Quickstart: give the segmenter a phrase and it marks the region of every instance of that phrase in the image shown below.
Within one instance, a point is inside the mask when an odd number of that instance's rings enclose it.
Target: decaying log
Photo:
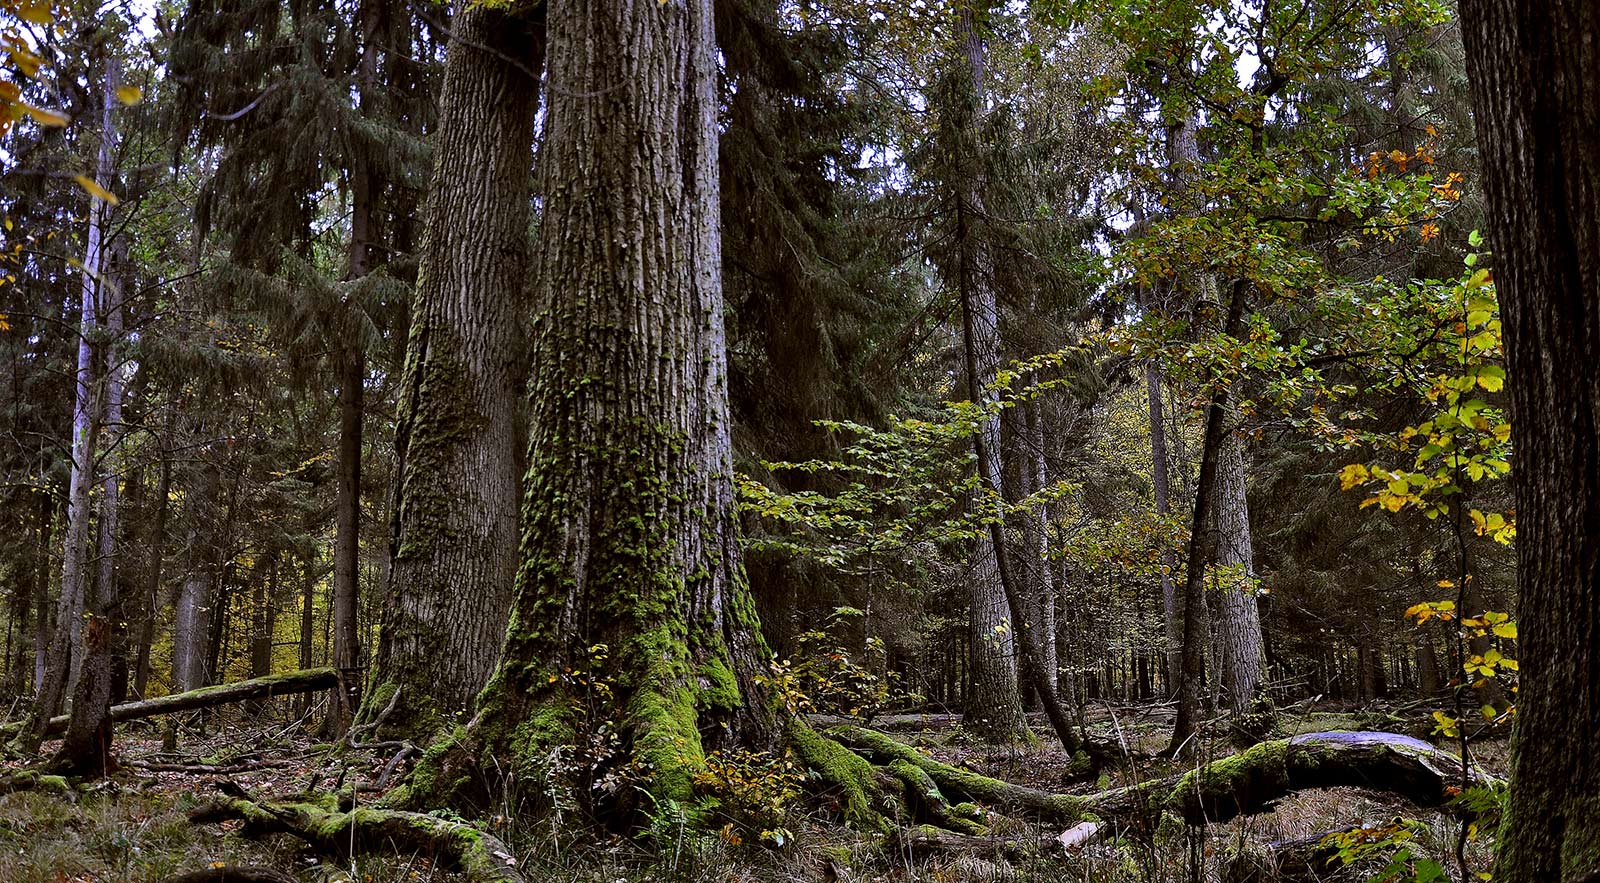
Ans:
[[[151,699],[120,704],[111,708],[111,719],[116,723],[226,704],[330,689],[338,684],[337,672],[331,668],[316,668],[296,671],[219,685]],[[59,715],[51,719],[45,735],[58,734],[65,731],[70,715]],[[0,737],[10,737],[20,731],[26,722],[15,722],[0,727]]]
[[[419,813],[359,807],[343,812],[313,803],[267,803],[240,796],[225,796],[190,813],[190,821],[202,824],[242,819],[247,836],[280,833],[296,836],[324,854],[345,858],[352,851],[414,851],[427,854],[447,865],[459,869],[473,883],[525,883],[511,852],[501,840],[470,826]]]
[[[1223,821],[1268,810],[1280,799],[1301,790],[1335,787],[1359,787],[1401,797],[1422,808],[1445,805],[1461,782],[1460,760],[1422,741],[1398,734],[1370,732],[1323,732],[1263,742],[1240,753],[1205,764],[1185,774],[1086,795],[1056,794],[999,780],[940,762],[879,732],[857,727],[836,727],[827,734],[878,764],[906,763],[925,771],[949,801],[972,801],[1057,821],[1113,820],[1153,830],[1165,812],[1192,824]],[[1473,767],[1467,780],[1472,784],[1499,785],[1498,780]]]

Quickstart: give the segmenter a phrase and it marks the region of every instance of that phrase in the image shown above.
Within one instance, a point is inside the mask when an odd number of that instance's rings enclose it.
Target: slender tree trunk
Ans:
[[[1264,657],[1261,627],[1254,586],[1253,553],[1248,511],[1246,473],[1242,440],[1236,432],[1225,431],[1219,452],[1213,504],[1216,533],[1217,563],[1225,575],[1219,588],[1213,629],[1220,649],[1221,679],[1229,708],[1237,714],[1249,710],[1260,686]]]
[[[386,707],[395,689],[401,694],[386,723],[389,730],[423,737],[469,707],[491,672],[503,640],[517,562],[517,524],[525,436],[519,438],[527,377],[525,318],[530,159],[543,58],[543,11],[532,16],[473,4],[456,19],[441,99],[442,120],[435,138],[435,165],[401,395],[397,437],[399,494],[390,585],[367,712]]]
[[[73,426],[72,461],[69,479],[67,524],[64,534],[61,592],[57,612],[55,635],[32,726],[19,736],[19,746],[32,753],[43,739],[43,728],[59,709],[66,695],[76,689],[77,661],[82,659],[84,610],[91,576],[89,565],[90,491],[95,475],[96,438],[101,425],[101,403],[96,381],[95,346],[99,307],[99,281],[110,205],[91,195],[81,294]],[[103,187],[110,183],[114,153],[110,102],[105,105],[96,176]],[[114,78],[114,62],[107,65],[108,86]]]
[[[137,624],[137,659],[134,672],[133,693],[139,700],[146,697],[151,667],[151,655],[157,617],[163,606],[162,578],[164,559],[163,552],[170,501],[171,458],[164,449],[161,453],[160,471],[155,493],[155,513],[146,547],[148,558],[145,587],[142,592],[142,607]]]
[[[1164,519],[1171,513],[1171,498],[1162,381],[1155,361],[1150,361],[1145,368],[1148,395],[1152,459],[1152,479],[1155,511],[1158,518]],[[1171,549],[1163,542],[1160,552],[1161,583],[1166,644],[1164,657],[1166,666],[1165,670],[1168,693],[1174,694],[1181,679],[1182,642],[1182,614],[1175,584],[1172,578],[1176,563]]]
[[[1219,385],[1211,398],[1206,420],[1185,571],[1185,584],[1183,596],[1184,622],[1177,714],[1169,752],[1185,754],[1194,750],[1193,740],[1201,709],[1206,649],[1198,611],[1203,609],[1206,562],[1207,532],[1224,436],[1229,394],[1227,387]],[[1227,335],[1236,339],[1242,331],[1247,282],[1239,279],[1232,286],[1224,329]]]
[[[93,307],[108,336],[100,351],[102,392],[97,397],[103,410],[103,424],[111,433],[99,507],[98,567],[91,588],[85,573],[78,578],[85,581],[82,655],[67,732],[51,766],[67,774],[99,779],[112,770],[110,713],[113,673],[114,612],[116,605],[116,547],[119,516],[121,465],[124,459],[121,444],[124,377],[118,344],[123,328],[120,280],[126,253],[104,241],[110,206],[95,198],[91,204],[91,217],[98,217],[101,230],[91,233],[91,252],[85,256],[86,290],[93,291]],[[102,127],[97,176],[101,187],[110,190],[115,184],[113,112],[117,104],[114,91],[120,78],[120,67],[113,56],[107,62],[102,96]],[[94,443],[89,444],[86,471],[94,473]],[[42,737],[47,718],[35,726],[35,734]]]
[[[1030,616],[1030,625],[1034,628],[1039,644],[1040,664],[1051,687],[1059,692],[1059,666],[1057,642],[1057,609],[1059,590],[1050,558],[1050,543],[1051,505],[1039,502],[1026,516],[1025,527],[1030,565],[1030,581],[1035,599]],[[1044,454],[1045,436],[1038,401],[1034,400],[1023,405],[1024,441],[1023,461],[1027,494],[1041,493],[1052,484]]]
[[[333,556],[332,633],[332,666],[341,673],[341,687],[333,693],[326,726],[328,733],[339,734],[348,729],[359,700],[360,643],[358,625],[359,595],[359,553],[363,394],[366,373],[364,353],[352,347],[341,355],[340,368],[338,459],[336,482],[336,520]]]
[[[977,145],[977,121],[983,107],[986,48],[971,6],[963,5],[956,14],[960,44],[954,61],[965,83],[950,94],[959,106],[949,109],[963,153],[960,159],[955,239],[959,253],[958,279],[963,321],[965,374],[971,401],[990,408],[999,395],[994,388],[1000,359],[999,315],[992,256],[983,233],[984,199]],[[962,725],[989,742],[1002,743],[1031,740],[1021,704],[1017,673],[1016,632],[1001,581],[1001,554],[994,535],[1004,538],[1004,529],[979,538],[969,589],[970,688]],[[974,437],[983,483],[994,499],[979,506],[995,506],[1000,502],[1000,420],[998,412],[987,415]]]
[[[220,481],[218,467],[208,459],[196,464],[190,477],[186,505],[188,520],[186,571],[175,604],[175,619],[173,643],[173,681],[181,691],[195,690],[207,684],[206,648],[210,645],[213,616],[211,611],[215,554],[214,520]]]
[[[495,756],[501,769],[525,772],[543,753],[607,722],[643,771],[655,801],[695,805],[693,777],[706,751],[720,747],[771,748],[777,725],[760,679],[770,662],[743,573],[734,507],[721,263],[717,160],[717,102],[712,0],[557,0],[548,4],[549,108],[540,164],[546,203],[542,222],[529,481],[524,502],[521,558],[504,655],[460,751],[433,758],[442,768]],[[591,690],[562,673],[580,668],[613,688],[589,714]],[[595,792],[603,807],[630,808],[640,795],[625,788],[610,797]],[[473,782],[438,769],[433,782]]]
[[[1594,39],[1600,32],[1600,6],[1588,0],[1461,0],[1461,16],[1487,200],[1496,283],[1503,315],[1509,396],[1514,429],[1521,672],[1511,759],[1511,788],[1494,870],[1496,880],[1517,883],[1589,880],[1600,870],[1600,767],[1594,760],[1593,734],[1600,726],[1600,333],[1600,58]]]
[[[42,492],[39,496],[40,518],[38,575],[35,584],[35,611],[33,692],[37,695],[42,693],[47,673],[47,666],[50,638],[55,629],[50,602],[50,575],[55,572],[53,565],[52,540],[58,507],[55,495]]]

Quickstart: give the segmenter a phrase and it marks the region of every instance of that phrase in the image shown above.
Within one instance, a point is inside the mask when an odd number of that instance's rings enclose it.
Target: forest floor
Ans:
[[[656,830],[652,836],[617,836],[503,816],[477,821],[511,846],[527,879],[541,883],[616,883],[647,880],[766,881],[788,880],[860,883],[1057,880],[1106,881],[1248,881],[1238,857],[1261,844],[1301,839],[1353,825],[1377,826],[1404,815],[1427,824],[1417,850],[1448,859],[1459,825],[1445,814],[1418,811],[1357,788],[1341,788],[1295,794],[1268,812],[1223,824],[1148,837],[1125,831],[1068,853],[1052,841],[1059,831],[1018,821],[997,829],[993,846],[934,851],[879,836],[861,835],[814,813],[796,821],[785,847],[774,849],[681,830]],[[312,743],[300,726],[215,715],[206,736],[187,731],[177,753],[163,753],[159,730],[153,725],[123,724],[117,736],[123,772],[72,800],[42,791],[0,795],[0,881],[7,883],[158,883],[175,874],[223,866],[269,866],[305,883],[454,883],[459,879],[420,854],[361,855],[339,859],[317,854],[287,835],[255,840],[240,836],[238,823],[195,825],[187,817],[227,781],[255,796],[272,797],[378,779],[388,758],[355,751],[336,755]],[[1182,771],[1152,757],[1164,747],[1170,723],[1170,706],[1095,706],[1088,717],[1094,738],[1124,746],[1140,761],[1101,775],[1099,781],[1069,782],[1069,762],[1043,728],[1036,747],[998,750],[972,743],[950,716],[902,716],[873,723],[944,761],[998,778],[1053,791],[1086,792]],[[1387,729],[1426,735],[1425,713],[1413,709],[1403,718],[1371,712],[1353,714],[1322,708],[1282,712],[1276,735],[1352,729]],[[1506,742],[1496,739],[1474,743],[1474,759],[1491,773],[1504,774]],[[1321,879],[1365,880],[1376,868],[1327,869]],[[1201,761],[1227,755],[1235,749],[1220,737],[1203,750]],[[1475,844],[1467,855],[1474,870],[1486,870],[1487,849]]]

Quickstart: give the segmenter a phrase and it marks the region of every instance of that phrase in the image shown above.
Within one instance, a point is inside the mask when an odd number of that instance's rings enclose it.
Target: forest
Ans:
[[[1570,0],[0,0],[0,881],[36,883],[623,883],[627,881],[1372,883],[1583,883],[1600,877],[1600,3]]]

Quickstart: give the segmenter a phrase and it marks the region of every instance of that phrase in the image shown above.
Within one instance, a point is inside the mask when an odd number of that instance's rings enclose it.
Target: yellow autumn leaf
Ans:
[[[22,109],[40,124],[45,126],[56,127],[66,126],[69,121],[68,117],[60,113],[26,104],[21,104]]]
[[[79,174],[72,177],[86,192],[110,205],[117,205],[119,201],[115,195],[87,176]]]
[[[142,99],[142,90],[137,86],[120,86],[115,90],[118,101],[122,104],[128,106],[138,104]]]
[[[42,25],[50,24],[51,18],[51,5],[49,0],[25,0],[17,6],[16,12],[19,17],[33,24]]]

